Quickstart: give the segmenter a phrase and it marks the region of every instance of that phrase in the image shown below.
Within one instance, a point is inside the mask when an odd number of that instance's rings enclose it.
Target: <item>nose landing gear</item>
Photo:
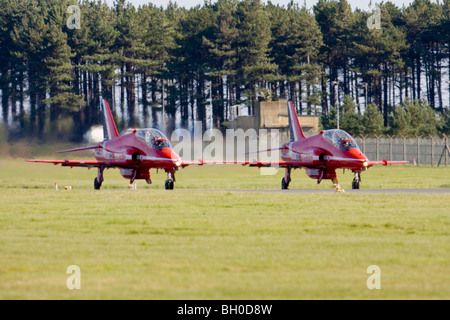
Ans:
[[[360,189],[360,183],[361,181],[360,172],[354,172],[354,178],[352,184],[352,189]]]
[[[165,182],[165,189],[168,190],[173,190],[174,186],[175,178],[174,172],[172,171],[168,171],[167,174],[167,180]]]

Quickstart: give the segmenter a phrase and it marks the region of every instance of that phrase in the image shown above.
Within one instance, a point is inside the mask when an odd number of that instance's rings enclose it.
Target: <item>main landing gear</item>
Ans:
[[[344,192],[346,191],[340,187],[337,176],[334,171],[330,172],[326,175],[326,179],[331,179],[333,184],[333,186],[336,192]],[[288,189],[289,184],[291,181],[290,175],[291,171],[291,168],[287,167],[285,172],[285,176],[282,178],[281,183],[281,188],[284,189]],[[361,177],[361,172],[355,170],[354,174],[354,178],[352,184],[352,189],[360,189]],[[320,176],[318,178],[318,182],[319,184],[323,177],[324,179],[325,173],[322,172]],[[316,175],[312,177],[316,178]]]
[[[104,167],[98,167],[98,175],[94,180],[94,189],[99,191],[102,184],[103,180],[103,175]]]
[[[345,192],[345,190],[341,188],[338,182],[337,176],[336,178],[335,176],[332,180],[333,184],[334,187],[336,192]]]
[[[165,182],[165,189],[168,190],[173,190],[174,186],[175,178],[174,171],[168,171],[167,174],[167,180]]]
[[[287,167],[285,171],[285,177],[283,177],[281,183],[282,189],[288,189],[289,184],[291,181],[290,175],[291,169],[292,168]]]

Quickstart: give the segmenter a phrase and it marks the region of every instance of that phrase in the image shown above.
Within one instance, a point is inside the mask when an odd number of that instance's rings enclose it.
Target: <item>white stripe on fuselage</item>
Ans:
[[[330,161],[328,160],[341,161],[350,161],[363,162],[368,160],[366,159],[362,159],[348,158],[342,157],[328,156],[324,156],[324,160]],[[287,156],[294,160],[298,160],[297,156],[294,156],[298,154],[300,159],[305,158],[305,156],[311,156],[310,154],[295,153],[294,155],[292,151],[288,153]],[[314,161],[320,160],[320,157],[316,155],[312,155],[312,159]]]
[[[168,161],[175,162],[179,160],[180,159],[173,159],[158,157],[145,156],[139,155],[138,158],[140,160],[147,160],[164,161]],[[127,155],[126,158],[126,160],[132,160],[132,156],[131,155]]]
[[[342,157],[326,156],[324,158],[325,160],[344,161],[350,161],[363,162],[368,160],[362,159],[346,158]],[[167,161],[176,162],[180,159],[171,159],[158,157],[144,156],[143,157],[142,155],[137,157],[141,160],[146,160],[163,161]],[[315,160],[320,160],[319,156],[313,156],[312,159]],[[127,160],[132,160],[132,156],[128,155],[127,154],[126,159]],[[300,156],[302,155],[301,153]]]
[[[363,162],[367,160],[363,159],[347,158],[339,157],[329,156],[325,156],[324,159],[327,160],[345,161],[352,161]],[[318,156],[317,159],[319,158]]]

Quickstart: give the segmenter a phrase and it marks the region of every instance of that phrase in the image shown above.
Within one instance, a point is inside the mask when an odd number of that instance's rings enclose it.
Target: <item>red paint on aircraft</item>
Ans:
[[[409,161],[369,161],[366,155],[362,153],[354,139],[347,132],[337,129],[325,130],[308,138],[304,135],[293,103],[288,101],[288,111],[290,131],[290,141],[278,149],[281,150],[281,161],[270,162],[264,161],[255,161],[233,162],[258,167],[285,167],[285,176],[282,180],[282,189],[287,189],[291,180],[291,169],[304,168],[309,178],[316,179],[318,184],[324,179],[331,179],[337,192],[342,190],[339,185],[336,172],[337,169],[350,169],[354,174],[354,179],[352,185],[352,189],[359,189],[361,179],[360,174],[371,166],[376,165],[407,164]]]
[[[102,108],[104,135],[105,140],[97,145],[72,149],[68,150],[58,151],[57,153],[71,152],[84,150],[95,149],[95,160],[26,160],[32,162],[59,164],[70,167],[85,167],[90,168],[94,167],[98,168],[98,174],[94,181],[94,189],[100,189],[103,181],[103,173],[105,168],[118,168],[124,178],[129,179],[131,184],[137,179],[145,179],[150,185],[151,181],[150,169],[164,169],[167,173],[167,179],[165,182],[165,189],[173,189],[175,178],[175,172],[180,168],[193,164],[200,164],[202,163],[188,162],[184,161],[174,152],[170,143],[165,135],[157,129],[151,128],[130,130],[125,134],[120,136],[116,127],[111,110],[106,100],[102,100]]]

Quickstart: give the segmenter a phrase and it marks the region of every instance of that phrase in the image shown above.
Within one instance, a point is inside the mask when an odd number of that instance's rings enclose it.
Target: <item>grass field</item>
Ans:
[[[78,168],[70,169],[51,165],[27,163],[22,159],[0,160],[0,299],[450,299],[450,194],[379,194],[329,193],[322,194],[250,193],[234,192],[233,189],[279,189],[283,171],[274,176],[261,176],[258,169],[239,166],[216,166],[188,167],[177,173],[174,191],[163,190],[164,172],[153,173],[151,187],[139,180],[137,190],[129,190],[127,181],[120,176],[118,170],[105,170],[105,181],[101,191],[93,191],[93,181],[97,171]],[[414,167],[375,167],[362,174],[362,188],[450,188],[450,168]],[[319,186],[301,170],[295,170],[290,188],[331,189],[331,183],[324,180]],[[65,284],[70,275],[65,272],[69,265],[79,265],[81,272],[81,290],[69,290]],[[366,285],[369,265],[378,265],[381,271],[381,290],[369,290]],[[343,188],[350,188],[353,174],[340,171],[338,175]],[[61,190],[66,185],[72,185],[72,191]],[[59,184],[60,191],[54,191],[54,182]]]

